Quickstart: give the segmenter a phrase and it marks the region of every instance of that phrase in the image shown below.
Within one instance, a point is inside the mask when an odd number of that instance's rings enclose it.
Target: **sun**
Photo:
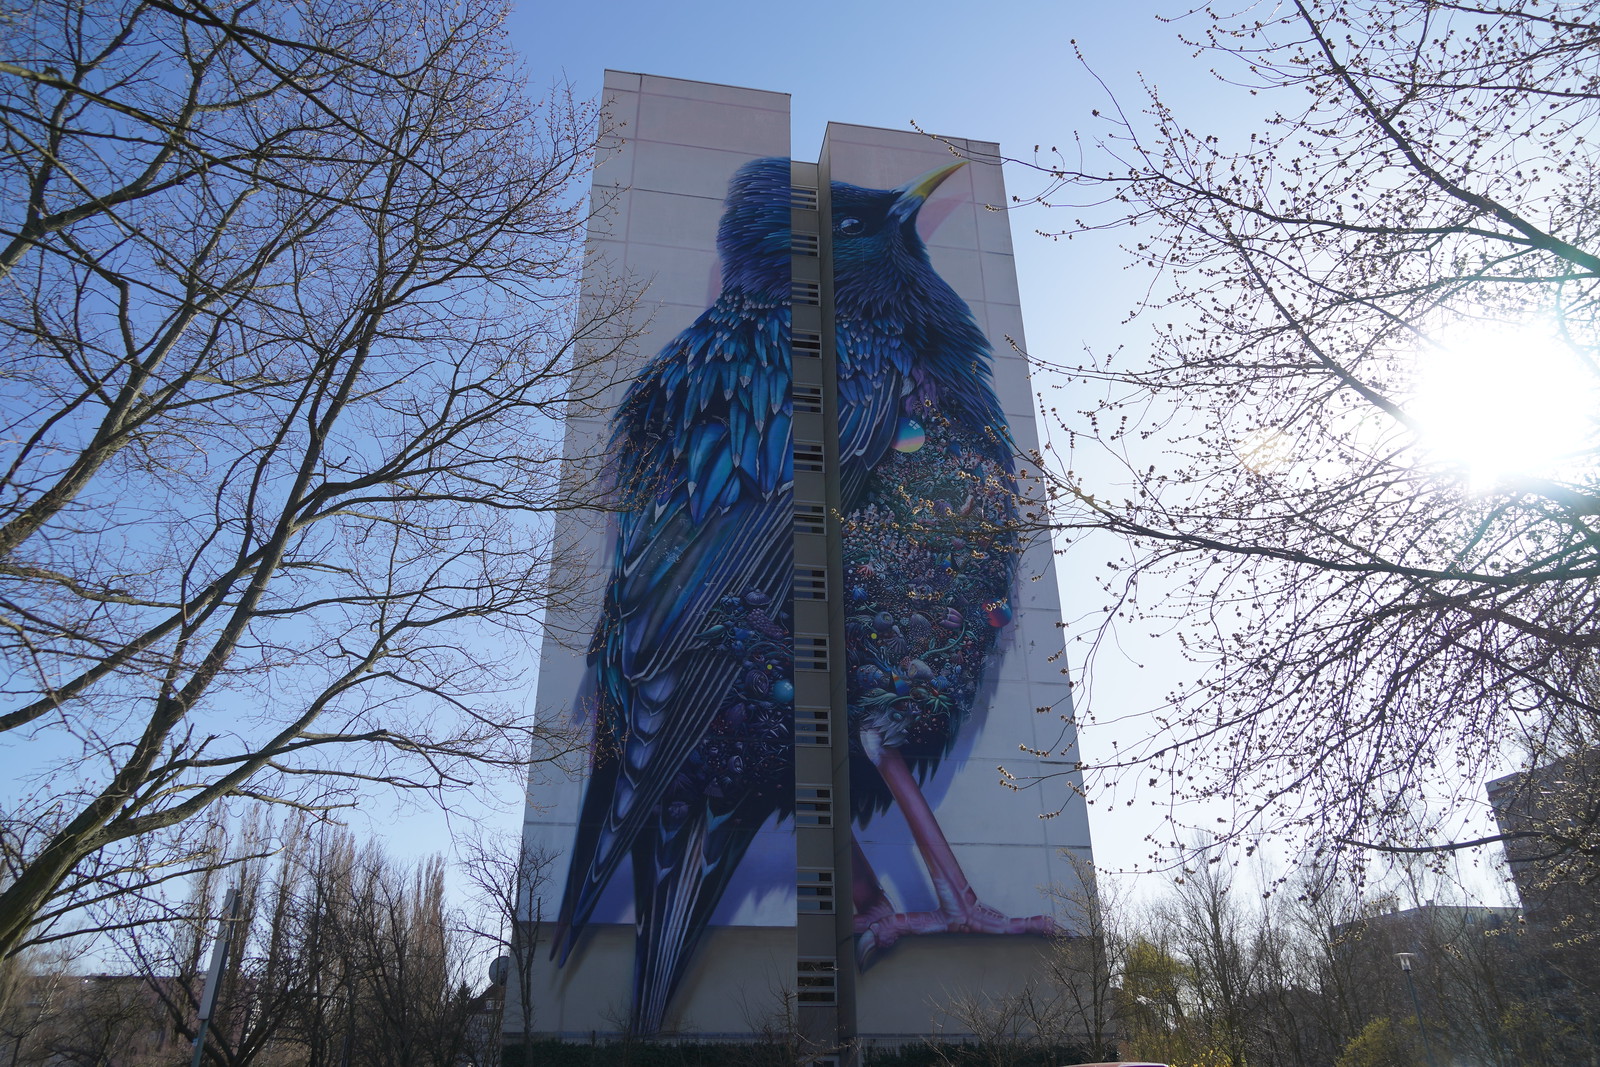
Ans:
[[[1555,331],[1541,326],[1474,322],[1457,325],[1437,335],[1418,357],[1417,392],[1411,408],[1423,447],[1433,461],[1460,470],[1475,493],[1511,487],[1523,479],[1571,481],[1592,470],[1596,459],[1597,417],[1600,413],[1600,372]]]

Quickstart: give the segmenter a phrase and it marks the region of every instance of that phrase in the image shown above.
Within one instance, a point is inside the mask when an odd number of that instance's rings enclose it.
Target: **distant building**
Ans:
[[[536,767],[525,826],[528,845],[562,855],[544,894],[532,1019],[507,1018],[507,1032],[586,1041],[625,1034],[746,1041],[782,1030],[813,1053],[963,1034],[941,1008],[973,994],[1001,996],[1030,982],[1053,925],[1048,887],[1075,878],[1063,849],[1091,859],[1049,536],[1032,531],[1025,456],[1038,446],[998,145],[832,123],[815,163],[791,160],[787,94],[607,71],[604,102],[617,133],[596,174],[586,301],[620,284],[647,282],[647,331],[619,384],[568,426],[569,478],[608,477],[618,498],[610,522],[568,516],[558,534],[586,555],[588,585],[577,603],[552,612],[539,675],[538,714],[585,730],[592,750],[582,782]],[[1050,790],[1015,787],[1047,777]]]
[[[23,977],[0,1015],[0,1067],[93,1064],[103,1067],[153,1067],[186,1059],[192,1042],[177,1032],[163,995],[173,990],[173,979],[129,975],[91,974],[55,974]]]
[[[1501,833],[1505,835],[1504,847],[1515,884],[1529,923],[1549,933],[1558,943],[1598,947],[1597,893],[1600,889],[1600,769],[1600,750],[1588,750],[1528,772],[1517,772],[1488,783],[1488,796]]]
[[[1524,912],[1529,935],[1546,965],[1545,984],[1552,989],[1586,1007],[1600,1005],[1600,859],[1600,750],[1589,749],[1530,771],[1510,774],[1488,784],[1488,794],[1500,831],[1507,836],[1503,844]]]
[[[1334,927],[1335,942],[1343,949],[1350,949],[1365,942],[1377,944],[1385,952],[1411,952],[1423,957],[1442,948],[1447,949],[1502,931],[1514,932],[1520,921],[1520,912],[1517,908],[1467,905],[1440,905],[1432,903],[1416,907],[1379,912]]]

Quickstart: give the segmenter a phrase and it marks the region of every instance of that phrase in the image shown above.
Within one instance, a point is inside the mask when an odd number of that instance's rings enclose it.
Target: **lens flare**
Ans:
[[[1598,404],[1595,373],[1572,346],[1548,329],[1475,323],[1455,327],[1436,337],[1418,359],[1417,393],[1411,409],[1420,430],[1423,445],[1435,460],[1463,470],[1473,491],[1484,491],[1526,478],[1566,480],[1580,475],[1593,465]]]

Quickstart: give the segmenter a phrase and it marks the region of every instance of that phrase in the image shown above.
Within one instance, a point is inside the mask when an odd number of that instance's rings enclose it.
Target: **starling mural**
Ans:
[[[562,965],[583,949],[583,934],[614,877],[631,868],[635,940],[630,1024],[636,1033],[656,1033],[718,905],[762,825],[792,813],[795,793],[793,639],[788,600],[794,562],[791,415],[790,164],[767,157],[743,165],[731,181],[717,234],[722,289],[712,305],[644,366],[614,414],[611,439],[619,506],[604,598],[589,650],[583,705],[593,709],[595,743],[551,952]],[[992,352],[969,307],[935,271],[917,228],[919,211],[958,163],[886,189],[831,185],[851,817],[860,828],[894,808],[906,823],[936,904],[902,911],[876,876],[871,848],[855,843],[852,869],[857,961],[868,968],[902,938],[941,933],[1008,935],[1050,933],[1048,917],[1010,917],[980,901],[923,790],[988,691],[997,646],[1011,622],[1017,560],[1013,442],[990,380]]]
[[[571,857],[554,950],[564,965],[623,859],[631,859],[636,933],[631,1027],[638,1033],[656,1033],[691,954],[754,836],[768,817],[793,805],[791,638],[785,610],[793,566],[790,366],[789,161],[763,158],[744,166],[732,180],[717,238],[723,289],[713,306],[646,365],[615,414],[612,447],[621,502],[609,581],[589,654],[596,737],[592,765]]]
[[[634,319],[643,340],[627,365],[575,376],[563,469],[572,485],[612,480],[612,509],[556,517],[574,597],[552,604],[540,656],[535,715],[576,725],[592,742],[583,774],[571,774],[561,733],[533,754],[523,841],[549,862],[549,881],[530,880],[521,936],[541,951],[510,977],[506,1033],[582,1043],[665,1033],[739,1042],[791,1023],[806,1049],[855,1049],[952,1029],[951,1000],[1022,995],[1044,972],[1042,888],[1074,881],[1070,856],[1090,860],[1050,544],[1023,536],[1016,519],[1030,482],[1022,458],[1039,448],[1026,360],[999,338],[1025,343],[1008,217],[998,145],[830,122],[814,162],[791,161],[791,100],[782,93],[608,70],[603,99],[611,131],[595,175],[582,307],[603,307],[618,288],[649,287]]]
[[[874,190],[832,182],[832,231],[841,459],[851,804],[854,823],[863,825],[895,804],[906,821],[936,895],[935,909],[899,912],[873,875],[871,858],[858,844],[853,857],[856,951],[863,968],[902,936],[938,933],[1045,934],[1054,930],[1048,917],[1009,918],[979,901],[920,786],[954,745],[984,686],[998,638],[1011,622],[1018,545],[1012,439],[991,383],[992,352],[967,305],[934,270],[917,228],[918,213],[930,194],[963,164],[940,168],[893,190]]]

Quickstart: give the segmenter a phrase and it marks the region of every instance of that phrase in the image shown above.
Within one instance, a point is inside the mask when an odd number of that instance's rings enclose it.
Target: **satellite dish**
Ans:
[[[505,985],[508,979],[510,970],[510,960],[508,956],[502,955],[493,960],[489,965],[488,972],[489,979],[492,984],[498,986]]]

